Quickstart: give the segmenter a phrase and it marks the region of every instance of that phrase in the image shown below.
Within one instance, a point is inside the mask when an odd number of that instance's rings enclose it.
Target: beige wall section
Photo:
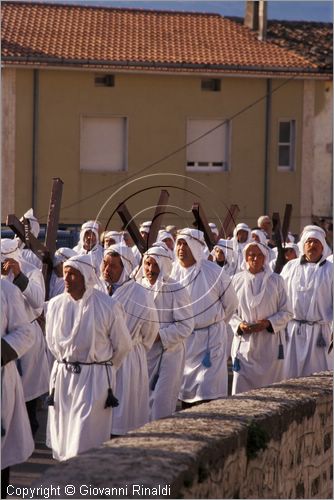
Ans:
[[[217,221],[224,218],[227,206],[237,202],[242,210],[238,219],[253,225],[263,210],[264,186],[264,136],[265,104],[264,100],[235,118],[232,123],[231,171],[226,173],[191,173],[185,179],[186,150],[182,151],[153,167],[142,172],[143,179],[123,188],[126,182],[149,165],[185,144],[186,138],[186,122],[187,118],[220,119],[229,118],[266,94],[265,79],[222,78],[221,92],[201,92],[200,76],[135,75],[115,74],[115,87],[94,87],[94,72],[40,70],[40,80],[37,212],[40,217],[47,214],[51,179],[56,176],[61,177],[64,182],[61,222],[78,222],[97,216],[105,223],[118,202],[146,187],[157,186],[152,190],[133,196],[128,205],[132,212],[138,214],[138,219],[149,219],[154,212],[149,209],[139,214],[139,210],[154,205],[158,199],[160,185],[174,185],[169,187],[171,208],[176,215],[169,215],[168,220],[179,225],[192,223],[191,204],[196,199],[202,201],[209,218]],[[84,114],[125,116],[128,120],[128,173],[80,174],[80,117]],[[271,210],[280,210],[293,196],[298,198],[298,174],[276,176],[274,163],[271,159],[271,191],[269,198]],[[273,116],[276,120],[284,109],[301,121],[301,101],[302,83],[293,82],[288,84],[275,94]],[[25,121],[29,114],[29,98],[19,96],[26,108],[21,114]],[[28,76],[22,76],[21,88],[23,92],[24,78],[29,88]],[[18,169],[24,168],[24,159],[21,153]],[[112,226],[119,226],[119,218],[114,215]],[[276,195],[278,189],[286,194],[286,199]],[[271,150],[275,149],[275,141],[273,137]],[[157,172],[158,177],[146,177]],[[187,189],[193,193],[186,193],[181,189]],[[100,212],[101,208],[106,201],[106,207]],[[28,138],[25,146],[29,149]]]
[[[313,190],[313,201],[312,214],[321,217],[332,217],[333,203],[332,169],[333,167],[333,128],[332,124],[333,110],[333,83],[329,82],[316,82],[315,109],[314,146]]]
[[[17,90],[16,129],[16,168],[15,191],[15,212],[19,217],[28,209],[32,206],[32,151],[33,129],[33,70],[17,70]]]
[[[1,137],[2,141],[1,150],[1,222],[5,222],[7,214],[15,212],[15,147],[16,123],[16,70],[7,68],[2,70],[2,88],[1,92],[2,112]]]
[[[304,88],[303,121],[302,155],[302,169],[301,186],[300,209],[301,218],[300,219],[300,230],[307,224],[310,224],[313,204],[313,189],[312,185],[314,165],[314,139],[315,125],[314,121],[315,101],[315,82],[311,81],[304,81]]]
[[[303,119],[303,81],[292,81],[273,92],[272,103],[272,125],[271,132],[270,165],[269,184],[270,188],[269,203],[269,214],[278,210],[282,218],[285,208],[286,203],[292,203],[293,207],[290,229],[294,232],[299,232],[299,219],[300,213],[299,208],[301,175],[302,175],[301,163]],[[295,170],[290,172],[278,170],[278,126],[280,120],[296,120],[296,126]],[[280,81],[274,81],[272,86],[273,90],[279,87],[284,82]]]

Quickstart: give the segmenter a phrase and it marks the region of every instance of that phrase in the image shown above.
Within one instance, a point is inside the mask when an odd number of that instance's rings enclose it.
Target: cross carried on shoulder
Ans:
[[[49,287],[53,264],[53,257],[56,250],[57,233],[59,221],[63,185],[63,181],[59,178],[54,178],[52,186],[47,223],[47,225],[44,244],[39,241],[30,231],[27,219],[22,222],[17,218],[15,214],[10,214],[7,216],[6,225],[12,229],[14,233],[18,236],[28,249],[29,249],[43,262],[43,268],[42,270],[45,283],[46,295],[46,301],[49,297]]]
[[[159,198],[151,224],[147,242],[143,238],[140,233],[133,218],[127,208],[125,203],[121,203],[116,210],[122,221],[126,230],[127,230],[141,254],[148,250],[156,240],[165,212],[166,214],[167,203],[169,198],[169,194],[167,190],[161,190]]]

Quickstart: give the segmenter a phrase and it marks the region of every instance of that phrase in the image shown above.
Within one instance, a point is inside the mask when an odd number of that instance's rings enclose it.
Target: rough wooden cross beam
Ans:
[[[169,197],[169,193],[165,190],[161,190],[160,196],[157,205],[148,236],[148,240],[146,242],[141,235],[138,229],[134,220],[126,206],[125,203],[121,203],[116,210],[122,221],[124,225],[124,229],[128,231],[139,251],[142,255],[155,242],[160,228],[163,216],[165,212],[167,202]]]
[[[283,228],[281,225],[280,216],[278,212],[274,212],[272,217],[273,225],[274,238],[277,246],[277,258],[274,269],[274,272],[279,274],[282,270],[284,266],[285,260],[284,245],[286,241],[289,229],[290,222],[292,211],[292,204],[286,204],[283,222]]]
[[[49,289],[53,266],[53,257],[56,250],[57,234],[60,214],[63,185],[63,181],[59,178],[54,178],[52,185],[46,231],[45,240],[45,245],[48,250],[50,258],[48,262],[43,263],[43,276],[45,281],[46,293],[46,299],[49,299]]]
[[[167,190],[161,190],[158,202],[156,206],[156,210],[152,220],[152,224],[151,224],[147,243],[149,249],[157,238],[159,230],[161,226],[162,222],[166,209],[169,198],[169,194]]]
[[[219,232],[218,239],[222,238],[227,239],[227,238],[232,236],[233,232],[233,230],[236,224],[235,223],[236,218],[240,211],[240,209],[237,204],[231,204],[229,210],[228,208],[227,213],[224,220],[221,228]]]
[[[45,239],[45,243],[43,244],[31,233],[25,221],[23,223],[13,214],[9,214],[7,217],[6,223],[21,240],[43,263],[43,275],[45,283],[46,293],[46,301],[49,297],[49,286],[53,265],[53,256],[56,249],[57,232],[59,220],[63,182],[60,178],[54,178],[53,181],[51,194]]]
[[[205,241],[210,251],[212,250],[215,244],[215,241],[214,236],[209,225],[204,211],[200,204],[200,203],[195,202],[192,207],[192,211],[195,217],[195,221],[199,230],[203,231],[204,235]]]
[[[125,203],[121,203],[116,210],[122,221],[124,225],[124,229],[128,231],[131,237],[138,249],[142,255],[146,250],[146,243],[139,231],[133,218],[127,208]]]
[[[13,214],[9,214],[6,219],[6,225],[18,236],[28,249],[32,250],[32,251],[43,263],[50,261],[50,255],[48,250],[45,245],[38,240],[27,228],[27,225],[22,222]]]

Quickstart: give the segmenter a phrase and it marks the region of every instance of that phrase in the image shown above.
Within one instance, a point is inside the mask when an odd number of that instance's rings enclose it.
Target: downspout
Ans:
[[[33,73],[33,106],[32,141],[32,207],[34,211],[36,210],[37,198],[37,176],[38,144],[39,113],[39,70],[34,68]]]
[[[270,157],[270,145],[271,127],[272,105],[272,83],[271,79],[266,79],[266,90],[265,113],[265,143],[264,166],[264,214],[267,214],[269,209],[269,179]]]

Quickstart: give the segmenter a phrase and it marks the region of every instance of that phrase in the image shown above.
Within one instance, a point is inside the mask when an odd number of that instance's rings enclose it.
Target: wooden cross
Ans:
[[[213,249],[215,242],[214,236],[209,225],[204,211],[199,202],[195,202],[192,207],[192,211],[195,217],[195,222],[198,229],[204,233],[204,238],[210,252]]]
[[[274,212],[272,218],[273,224],[273,228],[274,236],[277,247],[278,254],[274,269],[274,272],[279,274],[282,270],[284,266],[285,260],[284,248],[284,244],[287,240],[290,222],[292,211],[292,204],[286,204],[283,221],[283,226],[281,226],[280,216],[278,212]]]
[[[148,236],[147,243],[140,233],[133,218],[127,208],[125,203],[121,203],[116,210],[124,225],[124,229],[128,231],[139,251],[142,255],[155,242],[162,222],[163,217],[166,211],[166,208],[169,197],[169,193],[165,190],[161,190],[160,196],[157,204]]]
[[[232,236],[233,234],[233,230],[235,226],[235,222],[236,218],[240,211],[239,205],[235,204],[231,204],[229,209],[228,210],[218,235],[218,239],[224,238],[225,239]]]
[[[49,297],[49,287],[51,275],[53,267],[53,258],[56,247],[57,233],[59,220],[63,182],[60,178],[54,178],[53,181],[48,215],[46,232],[44,245],[29,231],[27,221],[21,222],[14,214],[10,214],[7,216],[6,225],[12,229],[14,233],[18,236],[28,249],[29,249],[43,262],[43,268],[42,270],[45,283],[46,295],[45,297],[47,301]]]

